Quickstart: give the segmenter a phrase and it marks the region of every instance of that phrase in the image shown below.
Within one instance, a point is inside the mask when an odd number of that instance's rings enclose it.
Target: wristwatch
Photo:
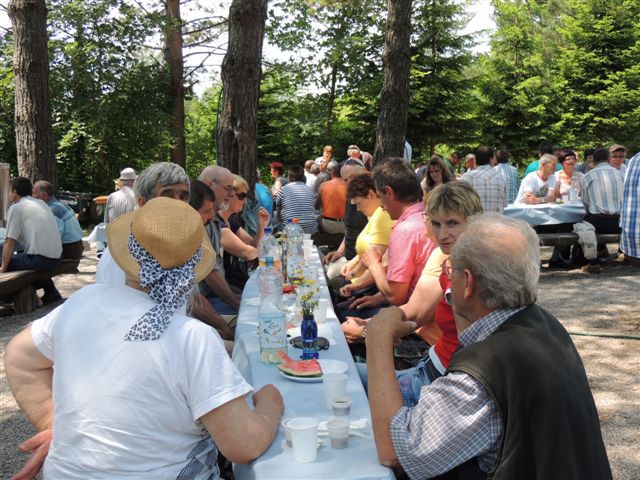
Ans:
[[[367,326],[363,326],[363,329],[361,335],[361,339],[364,341],[366,339],[367,333]]]

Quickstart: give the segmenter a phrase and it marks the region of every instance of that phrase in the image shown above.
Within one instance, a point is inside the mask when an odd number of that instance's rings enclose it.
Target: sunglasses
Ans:
[[[248,194],[247,192],[236,192],[236,197],[240,200],[245,200],[247,198]]]

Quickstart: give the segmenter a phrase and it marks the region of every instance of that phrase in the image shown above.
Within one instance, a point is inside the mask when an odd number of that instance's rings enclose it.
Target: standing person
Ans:
[[[321,172],[319,166],[314,163],[314,160],[307,160],[305,163],[305,179],[306,179],[305,183],[311,188],[313,188],[318,174]]]
[[[318,227],[317,216],[317,212],[314,206],[315,200],[315,196],[312,190],[305,184],[304,171],[302,167],[298,165],[290,166],[289,173],[289,182],[280,191],[276,197],[275,202],[278,220],[284,223],[293,218],[298,218],[300,227],[307,233],[315,233]]]
[[[329,163],[333,158],[333,147],[330,145],[326,145],[323,150],[322,156],[318,157],[313,162],[320,167],[320,171],[323,171],[327,169]]]
[[[349,162],[352,164],[358,164],[366,168],[365,164],[361,158],[361,152],[360,148],[356,145],[350,145],[347,150],[347,154],[348,158],[343,163],[343,165]]]
[[[116,191],[110,194],[107,200],[105,212],[105,223],[109,223],[113,221],[121,215],[128,212],[133,211],[136,205],[136,197],[133,189],[134,183],[137,177],[136,172],[131,168],[125,168],[120,173],[119,181],[121,187]]]
[[[56,222],[60,233],[62,244],[62,259],[79,260],[81,259],[84,249],[82,241],[84,233],[73,210],[67,205],[61,202],[55,197],[53,185],[46,181],[42,180],[35,183],[33,187],[33,197],[44,201],[49,207],[56,218]]]
[[[0,272],[23,270],[32,270],[40,272],[49,272],[61,265],[62,245],[61,238],[55,218],[51,210],[43,201],[32,197],[32,185],[30,180],[24,177],[17,177],[12,180],[9,195],[10,206],[7,213],[6,234],[3,246],[1,267]],[[51,278],[34,282],[34,289],[44,289],[44,295],[40,300],[46,305],[63,299]],[[19,252],[14,253],[18,245],[23,249]]]
[[[626,175],[624,180],[622,206],[620,217],[621,236],[620,249],[624,256],[624,262],[640,266],[640,152],[629,160]]]
[[[414,331],[416,324],[405,320],[401,309],[386,309],[369,322],[367,338],[369,394],[374,435],[380,463],[388,466],[401,465],[410,478],[490,478],[527,480],[546,479],[579,480],[610,480],[612,476],[602,437],[598,415],[583,364],[570,336],[558,320],[536,304],[540,265],[538,236],[526,223],[493,213],[482,215],[470,222],[455,244],[450,260],[442,266],[451,283],[450,298],[461,347],[454,354],[446,374],[422,389],[415,407],[404,406],[393,363],[394,339]],[[541,401],[542,391],[549,401]]]
[[[218,450],[233,462],[247,463],[259,456],[272,444],[284,406],[280,392],[270,384],[253,394],[254,409],[249,407],[246,397],[252,390],[227,355],[219,337],[212,329],[186,316],[184,308],[190,285],[203,278],[212,266],[215,255],[205,235],[199,215],[186,203],[158,197],[145,206],[118,219],[107,230],[109,248],[114,259],[126,274],[126,286],[91,285],[79,290],[63,305],[31,324],[8,343],[5,360],[7,377],[21,410],[41,433],[34,440],[41,456],[32,470],[35,474],[44,460],[44,478],[97,479],[220,478],[217,463]],[[92,313],[91,322],[87,322],[87,311]]]
[[[493,212],[502,213],[504,209],[508,204],[507,189],[506,180],[500,171],[494,169],[491,165],[494,155],[493,148],[489,146],[481,146],[476,149],[475,155],[477,168],[462,175],[460,180],[470,183],[478,193],[482,201],[483,207],[485,212]]]
[[[442,184],[450,182],[452,178],[449,168],[445,164],[443,159],[438,155],[433,155],[430,159],[426,167],[426,174],[421,183],[421,187],[423,191],[423,201],[426,206],[430,193],[433,189]]]
[[[332,179],[323,183],[320,187],[315,202],[315,208],[320,212],[319,225],[321,231],[325,233],[334,234],[344,234],[345,230],[344,223],[345,209],[347,197],[347,183],[341,178],[339,165],[335,164],[328,171]]]
[[[510,156],[508,151],[504,150],[498,150],[496,154],[496,159],[498,163],[494,168],[502,174],[507,184],[507,200],[509,204],[514,203],[516,199],[520,183],[519,174],[517,168],[509,163]]]
[[[285,170],[283,164],[279,162],[273,162],[270,164],[271,172],[271,176],[274,181],[271,190],[272,197],[275,199],[282,187],[283,187],[289,182],[284,176]]]

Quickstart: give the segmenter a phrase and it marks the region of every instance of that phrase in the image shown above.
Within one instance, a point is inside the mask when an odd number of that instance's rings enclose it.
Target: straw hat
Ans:
[[[202,257],[195,269],[196,281],[200,281],[212,270],[215,259],[215,253],[205,232],[200,215],[188,203],[164,197],[158,197],[149,201],[141,208],[123,215],[107,226],[107,239],[109,251],[116,262],[126,275],[139,280],[139,265],[129,253],[128,244],[129,233],[132,233],[139,244],[167,270],[181,266],[192,258],[198,248],[201,247]]]

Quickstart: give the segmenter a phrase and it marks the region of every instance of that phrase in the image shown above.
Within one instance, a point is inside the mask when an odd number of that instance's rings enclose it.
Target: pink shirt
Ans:
[[[424,206],[420,201],[406,209],[396,223],[391,232],[387,253],[388,260],[387,277],[388,282],[409,283],[407,298],[402,302],[405,303],[411,295],[419,279],[428,257],[436,246],[427,236],[422,214]]]

